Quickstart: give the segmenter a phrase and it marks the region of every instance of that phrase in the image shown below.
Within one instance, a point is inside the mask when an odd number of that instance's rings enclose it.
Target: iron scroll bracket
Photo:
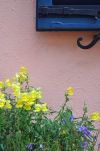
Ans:
[[[82,37],[79,37],[77,41],[78,48],[79,47],[82,49],[89,49],[93,47],[100,39],[100,33],[98,34],[97,34],[93,36],[93,40],[87,45],[82,45],[81,42],[83,39]]]
[[[61,5],[51,5],[53,4],[48,5],[44,5],[44,2],[46,1],[48,2],[53,0],[36,0],[39,2],[39,1],[43,1],[43,4],[41,3],[37,5],[37,15],[36,30],[39,31],[63,31],[72,30],[70,31],[76,30],[78,29],[79,31],[83,30],[90,31],[92,28],[92,31],[95,31],[95,29],[99,31],[100,31],[100,12],[100,8],[96,6],[96,7],[91,6],[91,5],[88,7],[79,6],[75,7],[72,5],[73,6]],[[100,39],[100,32],[98,34],[94,35],[92,41],[87,45],[83,45],[81,42],[83,41],[83,37],[79,37],[77,40],[77,45],[82,49],[89,49],[93,47]],[[81,18],[82,20],[82,24],[79,19]],[[83,22],[83,21],[85,21],[84,25]],[[89,25],[89,26],[86,25],[90,24]],[[92,23],[90,22],[93,21]],[[77,27],[76,25],[77,22]],[[94,21],[95,19],[95,23]],[[77,28],[78,27],[80,28]]]

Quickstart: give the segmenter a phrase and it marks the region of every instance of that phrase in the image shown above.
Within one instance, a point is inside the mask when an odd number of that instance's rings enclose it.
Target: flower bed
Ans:
[[[74,117],[72,110],[66,103],[70,100],[70,96],[74,95],[71,87],[68,88],[65,93],[65,101],[59,111],[55,111],[49,108],[46,104],[42,102],[42,92],[39,88],[35,88],[29,85],[29,77],[25,67],[22,67],[18,73],[12,78],[12,82],[8,79],[4,82],[0,81],[0,151],[94,151],[99,133],[99,130],[95,128],[93,121],[100,120],[100,115],[97,111],[88,116],[87,112],[88,112],[86,105],[84,105],[83,110],[83,115],[80,117]],[[53,115],[54,118],[52,119],[49,118],[49,115]],[[100,143],[96,149],[99,150],[100,147]]]

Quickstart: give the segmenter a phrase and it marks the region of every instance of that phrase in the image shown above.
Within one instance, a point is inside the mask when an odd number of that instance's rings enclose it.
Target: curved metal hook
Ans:
[[[85,45],[85,46],[80,43],[83,39],[82,37],[78,38],[77,43],[78,46],[83,49],[89,49],[93,47],[98,41],[99,39],[100,41],[100,33],[98,34],[93,36],[93,40],[87,45]]]

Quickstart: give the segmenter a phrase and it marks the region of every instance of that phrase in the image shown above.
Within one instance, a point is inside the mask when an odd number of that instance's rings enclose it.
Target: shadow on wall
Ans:
[[[95,70],[98,70],[98,67],[100,63],[100,60],[99,55],[100,57],[99,41],[93,48],[86,50],[80,49],[77,45],[77,38],[81,37],[82,36],[84,37],[83,44],[86,45],[90,42],[94,34],[96,34],[96,32],[56,32],[34,32],[35,39],[34,40],[35,43],[38,44],[35,48],[33,52],[30,53],[33,61],[33,59],[32,55],[35,57],[33,58],[37,58],[36,62],[41,62],[41,68],[44,68],[45,65],[45,70],[50,65],[51,68],[55,68],[54,67],[57,69],[61,68],[62,73],[63,72],[67,72],[67,68],[69,68],[68,70],[72,68],[75,72],[75,74],[79,72],[86,73],[84,72],[88,73],[89,70],[93,71],[93,69],[95,74]],[[68,67],[66,66],[67,64],[68,66]]]
[[[36,38],[37,37],[39,42],[41,43],[41,41],[46,45],[50,44],[49,46],[51,47],[55,45],[57,46],[55,47],[59,46],[58,47],[63,45],[63,48],[65,45],[65,47],[67,46],[66,50],[67,48],[68,50],[69,45],[70,47],[71,48],[78,49],[82,50],[78,47],[77,43],[77,39],[81,37],[84,39],[81,42],[82,45],[88,45],[93,40],[93,36],[99,33],[97,32],[37,32],[36,34]],[[89,50],[93,50],[97,48],[98,50],[98,43],[97,41],[96,45],[89,49]]]

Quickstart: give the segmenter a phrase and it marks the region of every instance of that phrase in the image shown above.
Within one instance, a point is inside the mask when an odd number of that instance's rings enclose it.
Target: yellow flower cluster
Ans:
[[[19,97],[20,93],[21,88],[20,83],[12,83],[11,88],[13,92],[13,95],[17,97],[18,95]]]
[[[25,110],[29,110],[34,109],[35,111],[36,112],[45,111],[43,112],[47,111],[47,107],[46,104],[39,104],[38,101],[39,100],[42,98],[42,92],[38,89],[32,88],[30,91],[26,92],[28,91],[23,91],[22,85],[25,81],[28,82],[28,76],[27,71],[25,67],[21,67],[20,71],[14,76],[13,81],[11,84],[9,79],[8,79],[4,82],[0,81],[0,91],[1,89],[0,96],[0,108],[2,108],[11,109],[12,107],[11,102],[10,100],[6,100],[5,94],[1,93],[5,91],[6,88],[11,87],[13,98],[14,96],[15,102],[15,106],[14,104],[13,102],[14,107],[20,109],[18,108],[23,108]],[[3,89],[4,91],[2,91]]]
[[[18,74],[17,72],[16,74],[13,78],[13,82],[15,83],[19,83],[17,82],[22,83],[23,83],[28,80],[28,74],[26,68],[22,66]]]
[[[11,109],[12,108],[11,101],[10,100],[6,100],[4,95],[1,91],[0,94],[0,108]]]
[[[5,82],[5,83],[1,81],[0,82],[0,90],[4,90],[3,89],[11,86],[10,81],[8,78]]]
[[[10,80],[8,78],[5,82],[5,86],[8,87],[12,86],[11,85]]]
[[[48,110],[46,103],[42,103],[44,104],[35,104],[35,110],[33,111],[38,112],[44,111],[43,112],[49,111]]]
[[[94,112],[90,115],[90,119],[94,121],[99,121],[100,119],[100,113],[96,112]]]
[[[68,96],[72,96],[73,94],[73,88],[72,87],[68,87],[66,91],[66,92]]]
[[[16,99],[16,108],[24,108],[26,110],[31,110],[32,105],[36,104],[36,100],[43,98],[42,97],[41,91],[36,89],[34,89],[30,92],[22,92],[24,93],[20,92],[17,96]],[[16,93],[16,90],[15,91]]]
[[[10,100],[5,99],[5,95],[1,92],[0,93],[0,108],[11,109],[13,107],[11,105]],[[10,86],[11,86],[10,81],[8,78],[5,82],[0,81],[0,89],[1,91]]]
[[[0,83],[0,89],[4,88],[4,84],[1,80]]]
[[[33,88],[31,91],[32,92],[21,92],[21,84],[27,80],[27,72],[25,67],[22,67],[19,73],[17,74],[16,75],[13,82],[11,87],[13,92],[13,94],[16,98],[16,108],[22,108],[26,110],[31,110],[32,106],[32,105],[36,104],[36,100],[38,100],[42,98],[42,94],[40,90],[36,89]]]

